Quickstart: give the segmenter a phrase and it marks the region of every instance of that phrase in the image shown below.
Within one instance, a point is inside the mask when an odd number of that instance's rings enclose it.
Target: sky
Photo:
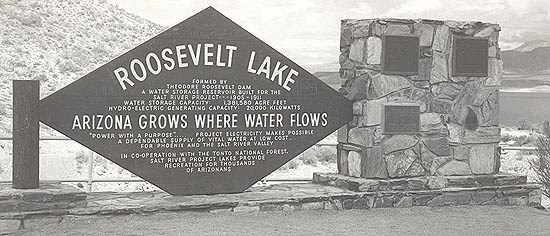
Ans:
[[[171,27],[207,7],[212,6],[241,26],[311,72],[320,71],[336,71],[338,67],[340,19],[358,19],[391,17],[398,18],[481,21],[501,24],[500,42],[500,47],[504,50],[516,48],[525,42],[540,39],[550,41],[550,0],[447,0],[443,1],[433,0],[345,0],[339,1],[317,0],[229,0],[166,0],[162,1],[144,0],[107,0],[132,13],[167,27]]]

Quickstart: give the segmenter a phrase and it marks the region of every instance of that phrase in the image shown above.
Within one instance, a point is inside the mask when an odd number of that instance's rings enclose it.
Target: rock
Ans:
[[[434,37],[433,42],[432,49],[441,52],[446,52],[449,43],[450,33],[450,28],[445,25],[441,25],[436,28]]]
[[[352,39],[352,26],[351,24],[347,24],[344,22],[342,22],[341,26],[340,43],[340,47],[343,48],[348,47],[351,45]]]
[[[351,43],[349,55],[349,59],[360,62],[364,61],[363,60],[364,51],[366,43],[366,38],[357,38]]]
[[[388,174],[386,164],[383,158],[381,148],[379,147],[374,147],[372,148],[368,148],[364,151],[361,163],[362,166],[361,177],[366,178],[388,178]]]
[[[489,201],[495,197],[496,196],[496,192],[492,191],[481,191],[477,192],[473,192],[472,195],[472,203],[477,205],[481,205],[481,204]]]
[[[413,205],[413,199],[414,198],[406,196],[408,197],[403,197],[395,206],[395,207],[400,208],[405,208],[412,207]]]
[[[448,139],[444,137],[440,138],[430,139],[424,139],[423,141],[426,147],[432,152],[438,156],[450,156],[451,154],[451,147],[450,147]]]
[[[471,146],[469,153],[469,160],[472,173],[477,174],[496,174],[499,170],[499,158],[497,155],[497,144],[491,144],[487,145],[479,145]]]
[[[427,148],[424,144],[425,143],[421,143],[421,147],[420,145],[421,151],[421,163],[425,170],[430,170],[432,165],[433,161],[437,156]]]
[[[368,37],[369,35],[370,24],[372,23],[372,20],[359,20],[353,27],[353,31],[352,36],[355,38]]]
[[[541,207],[541,202],[542,192],[540,189],[536,189],[529,192],[528,206],[535,207]]]
[[[501,81],[503,69],[503,61],[499,59],[494,58],[490,58],[488,62],[488,78],[485,82],[485,86],[499,86],[501,85]]]
[[[462,139],[464,135],[464,131],[465,132],[462,126],[458,124],[454,123],[450,123],[446,126],[448,127],[449,135],[449,142],[454,144],[458,144],[462,143]]]
[[[361,175],[361,156],[358,152],[352,151],[350,151],[348,155],[348,172],[349,176],[358,177],[362,176]]]
[[[362,115],[363,113],[363,103],[367,102],[366,101],[365,99],[361,100],[355,101],[354,100],[352,109],[353,111],[353,115]]]
[[[451,161],[453,159],[449,156],[441,157],[439,157],[432,153],[433,155],[433,160],[429,170],[431,175],[437,175],[438,173],[438,169],[445,164]]]
[[[478,91],[472,105],[474,106],[474,111],[478,111],[476,113],[479,123],[482,126],[493,126],[498,125],[499,118],[499,104],[498,87],[484,87]]]
[[[347,93],[347,94],[344,96],[350,100],[358,100],[363,99],[367,97],[367,90],[370,80],[369,82],[370,77],[368,74],[364,74],[354,79],[347,81],[348,85],[344,87]]]
[[[356,127],[351,129],[350,128],[348,142],[354,144],[359,145],[365,147],[372,147],[373,145],[373,130],[369,128],[365,127]]]
[[[371,85],[377,98],[383,97],[393,92],[398,91],[405,88],[411,87],[413,85],[406,78],[402,76],[392,75],[376,74],[372,79]]]
[[[432,44],[434,33],[434,27],[428,24],[416,24],[415,30],[415,34],[419,35],[419,46],[424,47],[430,47]]]
[[[442,82],[444,83],[439,83],[433,86],[431,90],[432,92],[437,98],[450,100],[454,100],[461,91],[461,90],[463,86],[454,83]]]
[[[389,138],[389,139],[385,140],[382,144],[384,154],[388,154],[399,150],[402,150],[410,148],[414,146],[418,143],[418,139],[414,136],[410,135],[394,135]]]
[[[422,113],[424,114],[420,114],[420,131],[423,132],[433,132],[435,131],[440,132],[444,127],[441,121],[441,115],[437,113]]]
[[[304,210],[320,210],[324,209],[324,202],[306,202],[308,203],[303,203],[301,209]]]
[[[378,21],[372,24],[372,34],[373,34],[379,37],[383,35],[385,30],[386,30],[387,25],[383,24],[380,24]]]
[[[362,109],[364,114],[363,116],[362,125],[365,126],[369,126],[380,125],[381,121],[381,114],[382,106],[386,101],[385,97],[380,99],[374,100],[369,100],[364,103],[363,102],[363,107]]]
[[[425,170],[422,166],[419,160],[418,159],[414,161],[406,172],[405,176],[421,176],[425,175]]]
[[[483,37],[483,38],[491,36],[495,31],[495,29],[491,26],[489,26],[475,34],[474,37]]]
[[[431,73],[433,61],[433,58],[431,57],[424,57],[426,58],[421,58],[419,62],[419,67],[418,80],[427,81],[429,81],[431,77]]]
[[[411,30],[408,25],[396,24],[389,24],[386,28],[384,32],[387,35],[403,35],[410,34],[411,32]]]
[[[416,81],[418,82],[414,82],[414,86],[418,88],[424,89],[428,89],[430,86],[429,82],[427,81]]]
[[[427,206],[432,207],[448,206],[467,205],[471,200],[471,195],[468,193],[444,193],[441,195],[436,197],[427,203]]]
[[[460,145],[458,146],[454,146],[453,149],[453,155],[452,155],[455,160],[464,161],[469,160],[470,150],[470,146],[464,145]]]
[[[453,102],[451,101],[432,97],[430,104],[430,112],[442,114],[450,114],[452,110],[453,104]]]
[[[348,55],[345,55],[343,52],[341,55],[340,53],[339,60],[340,68],[343,69],[351,69],[355,68],[355,64],[348,58]]]
[[[462,139],[462,143],[468,144],[491,143],[495,143],[500,141],[500,128],[498,127],[479,127],[474,131],[473,131],[466,129],[464,131],[464,135]]]
[[[448,61],[446,55],[442,53],[438,52],[434,52],[432,59],[432,66],[430,74],[430,83],[433,84],[449,81],[448,78]]]
[[[450,115],[451,121],[459,124],[463,124],[467,116],[471,109],[472,104],[479,91],[483,81],[474,81],[466,83],[466,84],[463,90],[457,97],[454,105]]]
[[[376,37],[369,37],[367,40],[367,64],[378,65],[380,64],[382,47],[382,42],[380,38]]]
[[[417,158],[418,158],[416,153],[410,149],[398,152],[391,154],[385,156],[386,166],[387,164],[388,175],[391,177],[400,177],[411,176],[406,174]]]
[[[459,161],[453,160],[449,161],[449,162],[438,168],[437,173],[440,175],[467,175],[472,174],[470,167],[467,163]]]

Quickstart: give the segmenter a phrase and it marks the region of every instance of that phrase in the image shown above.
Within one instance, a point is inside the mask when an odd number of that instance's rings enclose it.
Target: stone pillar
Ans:
[[[498,90],[502,73],[502,64],[498,43],[499,25],[477,22],[388,19],[367,19],[365,20],[342,20],[340,50],[340,76],[342,80],[341,92],[349,99],[353,101],[353,121],[339,130],[338,162],[340,174],[366,178],[391,178],[432,175],[454,175],[493,174],[498,172],[500,164],[500,156],[498,145],[500,139]],[[417,36],[419,44],[418,74],[381,73],[384,39],[386,35]],[[487,76],[453,76],[453,48],[456,36],[488,39]],[[381,126],[382,106],[389,103],[412,103],[420,106],[420,128],[417,134],[384,134]]]

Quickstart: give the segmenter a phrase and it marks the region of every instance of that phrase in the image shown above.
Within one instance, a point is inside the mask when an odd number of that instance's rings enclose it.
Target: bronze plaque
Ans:
[[[453,59],[452,61],[453,65],[452,76],[475,76],[484,77],[488,75],[488,39],[484,38],[470,37],[461,37],[455,36],[453,46]]]
[[[382,69],[382,74],[414,75],[418,74],[419,57],[419,36],[407,36],[387,35],[383,37],[381,70]]]
[[[382,128],[384,134],[412,134],[419,133],[420,129],[420,108],[419,104],[384,104],[382,108]]]

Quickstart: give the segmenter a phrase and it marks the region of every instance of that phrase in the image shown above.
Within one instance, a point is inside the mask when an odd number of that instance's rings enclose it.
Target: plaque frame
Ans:
[[[382,132],[384,135],[403,134],[419,134],[420,132],[420,104],[416,103],[385,103],[380,106],[382,106],[381,111],[381,124]],[[386,108],[388,107],[414,107],[418,108],[418,130],[416,131],[387,131],[386,128]]]
[[[383,35],[382,38],[381,62],[381,72],[382,74],[393,75],[418,75],[419,73],[420,59],[420,53],[419,36],[415,35]],[[387,38],[392,38],[390,37],[409,38],[416,39],[417,42],[416,47],[416,51],[417,65],[414,71],[405,71],[393,70],[389,69],[386,65],[388,59],[386,55],[387,51],[386,47],[388,46],[387,42]]]
[[[455,35],[453,36],[452,45],[452,69],[451,76],[460,76],[483,77],[487,77],[489,69],[488,70],[489,50],[489,40],[488,38],[468,36],[461,36]],[[485,70],[482,72],[468,72],[458,71],[457,60],[457,50],[458,50],[457,46],[457,42],[461,40],[465,40],[482,41],[486,43],[486,49],[485,47],[486,57],[486,63]]]

